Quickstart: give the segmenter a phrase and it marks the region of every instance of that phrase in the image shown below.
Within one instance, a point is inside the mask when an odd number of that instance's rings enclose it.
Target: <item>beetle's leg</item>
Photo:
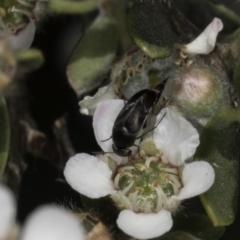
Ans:
[[[136,167],[130,157],[129,155],[128,157],[128,162],[130,162],[135,169],[140,175],[141,173],[140,172]],[[132,145],[135,146],[140,147],[137,145]]]
[[[94,155],[102,154],[111,153],[115,153],[113,152],[109,152],[99,151],[95,151],[91,153]]]
[[[111,135],[108,139],[102,140],[100,141],[103,142],[110,140],[112,137]]]
[[[140,146],[135,144],[132,145],[136,147],[137,147],[138,151],[137,149],[139,156],[141,156],[140,153]]]
[[[144,133],[135,139],[138,139],[143,137],[143,136],[157,128],[158,126],[161,122],[164,117],[165,117],[166,113],[165,113],[159,121],[156,126],[155,126],[151,129]]]

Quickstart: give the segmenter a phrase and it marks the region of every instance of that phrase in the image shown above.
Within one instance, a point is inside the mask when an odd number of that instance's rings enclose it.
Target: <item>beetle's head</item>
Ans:
[[[132,155],[132,151],[130,149],[126,148],[119,148],[114,145],[116,144],[112,144],[112,148],[115,154],[117,154],[119,156],[123,157],[127,157]]]

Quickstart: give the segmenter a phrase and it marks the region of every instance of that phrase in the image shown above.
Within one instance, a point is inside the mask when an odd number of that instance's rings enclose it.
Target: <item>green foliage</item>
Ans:
[[[64,0],[51,0],[49,3],[48,7],[51,11],[59,13],[63,13],[74,14],[80,13],[81,14],[90,12],[97,9],[100,4],[106,0],[86,0],[82,1]]]
[[[233,79],[233,83],[236,90],[236,92],[237,90],[239,94],[240,92],[240,58],[239,58],[236,63],[236,65],[234,69]]]
[[[0,133],[1,131],[0,138],[0,177],[3,172],[6,164],[9,152],[10,136],[10,127],[8,114],[7,107],[5,100],[1,95],[0,97]]]
[[[226,228],[222,227],[214,227],[214,226],[211,221],[207,216],[202,214],[188,213],[183,212],[183,213],[176,214],[178,215],[174,218],[174,225],[172,229],[174,231],[185,231],[189,233],[198,238],[206,240],[218,240],[223,234]]]
[[[15,56],[18,63],[19,64],[29,71],[32,71],[39,68],[44,62],[44,57],[41,51],[37,49],[30,49],[28,50],[23,50],[16,52]]]
[[[164,9],[163,5],[157,1],[137,1],[132,7],[129,12],[128,19],[128,25],[129,33],[136,45],[141,48],[142,51],[146,53],[149,57],[154,58],[162,58],[170,56],[173,52],[174,49],[173,46],[176,37],[174,33],[171,28],[168,16]]]
[[[232,33],[232,31],[236,30],[240,25],[240,19],[238,15],[231,10],[225,6],[215,1],[207,0],[177,0],[179,1],[175,1],[175,3],[185,16],[186,17],[194,24],[201,29],[203,29],[211,22],[214,17],[218,17],[219,18],[223,21],[224,25],[224,29],[223,29],[222,33]]]
[[[239,184],[239,147],[240,143],[239,134],[237,136],[237,129],[240,125],[237,123],[230,123],[219,118],[219,116],[215,116],[204,128],[201,134],[200,140],[200,144],[195,155],[195,160],[203,160],[209,162],[215,170],[215,181],[212,187],[205,193],[201,195],[201,200],[210,218],[215,226],[225,226],[229,225],[234,221],[237,211]]]
[[[105,75],[104,74],[109,70],[115,55],[119,41],[119,36],[116,22],[114,18],[108,15],[100,14],[92,24],[87,30],[82,38],[75,48],[71,58],[67,67],[67,73],[68,79],[75,92],[80,95],[85,92],[92,89],[100,84]]]

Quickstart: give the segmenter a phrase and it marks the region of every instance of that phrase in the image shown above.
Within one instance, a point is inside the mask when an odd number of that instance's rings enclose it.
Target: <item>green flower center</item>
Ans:
[[[158,212],[162,209],[169,209],[169,200],[172,195],[177,195],[179,192],[182,185],[180,180],[178,168],[169,165],[162,162],[160,158],[152,156],[147,158],[135,160],[118,169],[118,172],[114,180],[114,184],[115,188],[119,190],[128,198],[132,205],[133,211],[138,212],[143,212],[147,213],[154,212]]]
[[[0,28],[2,32],[5,31],[5,33],[11,33],[11,32],[15,33],[18,28],[18,27],[22,26],[28,22],[29,18],[33,18],[34,16],[33,11],[37,3],[33,1],[21,0],[15,1],[17,0],[4,0],[0,3],[2,3],[0,7]]]

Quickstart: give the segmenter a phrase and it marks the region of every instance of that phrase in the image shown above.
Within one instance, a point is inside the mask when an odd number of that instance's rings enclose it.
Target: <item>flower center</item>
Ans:
[[[13,1],[5,1],[1,7],[0,5],[0,36],[7,36],[12,34],[13,33],[15,34],[25,26],[29,21],[29,19],[34,19],[34,15],[33,11],[37,2],[37,1],[17,0]]]
[[[138,212],[143,212],[147,213],[154,212],[158,212],[162,209],[170,210],[172,202],[169,198],[173,195],[177,195],[179,192],[182,185],[180,181],[179,172],[179,168],[171,166],[162,162],[160,158],[153,156],[147,158],[135,160],[118,169],[118,172],[114,180],[114,184],[115,188],[119,190],[128,198],[132,205],[133,211]]]

